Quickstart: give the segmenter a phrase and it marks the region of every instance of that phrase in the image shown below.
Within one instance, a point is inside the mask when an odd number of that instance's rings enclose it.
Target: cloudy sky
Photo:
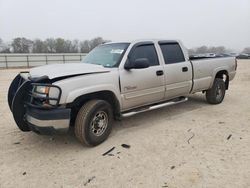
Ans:
[[[250,0],[122,0],[30,0],[0,0],[0,38],[8,42],[15,37],[21,36],[33,39],[38,38],[44,39],[50,37],[62,37],[68,39],[89,39],[98,36],[115,41],[148,38],[181,39],[188,48],[204,45],[224,45],[229,48],[240,50],[245,47],[250,45]]]

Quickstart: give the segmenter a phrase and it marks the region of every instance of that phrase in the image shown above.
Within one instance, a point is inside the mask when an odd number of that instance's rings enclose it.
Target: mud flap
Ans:
[[[30,131],[29,125],[28,124],[25,119],[25,111],[26,113],[25,101],[29,100],[28,99],[28,97],[27,90],[28,92],[30,85],[31,87],[30,81],[26,81],[22,83],[22,84],[18,89],[14,95],[14,98],[10,92],[15,90],[16,89],[11,90],[12,88],[11,88],[12,86],[10,86],[9,95],[10,101],[12,97],[13,98],[11,106],[12,111],[14,119],[19,129],[25,132]],[[13,84],[13,89],[15,85],[15,83],[14,82]],[[18,80],[18,77],[14,78]]]
[[[11,111],[12,111],[12,105],[13,99],[22,81],[22,78],[19,73],[14,79],[11,84],[8,91],[8,104]]]

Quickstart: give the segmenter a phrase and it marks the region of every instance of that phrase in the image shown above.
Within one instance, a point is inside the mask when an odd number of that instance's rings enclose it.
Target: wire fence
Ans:
[[[24,67],[26,68],[38,66],[51,64],[62,63],[60,64],[67,63],[76,63],[81,61],[86,55],[85,53],[57,53],[55,54],[0,54],[0,68],[4,69],[13,68],[19,68]]]

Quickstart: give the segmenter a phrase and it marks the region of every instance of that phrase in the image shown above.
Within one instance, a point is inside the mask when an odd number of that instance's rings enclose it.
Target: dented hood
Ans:
[[[59,64],[47,65],[39,67],[33,68],[30,71],[30,76],[33,78],[39,77],[46,76],[50,79],[52,79],[66,76],[81,75],[85,74],[94,73],[108,72],[111,70],[100,65],[91,64],[81,63],[69,63],[67,64]]]

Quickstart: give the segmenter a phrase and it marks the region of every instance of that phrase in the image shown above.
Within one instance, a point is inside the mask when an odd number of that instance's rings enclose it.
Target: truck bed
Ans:
[[[213,84],[213,80],[212,80],[215,76],[215,74],[219,72],[221,70],[226,70],[229,77],[229,80],[232,80],[235,75],[235,64],[236,62],[235,57],[209,57],[205,58],[201,57],[203,58],[196,58],[192,60],[191,59],[191,63],[193,68],[193,87],[191,93],[193,93],[209,89],[212,85]]]

